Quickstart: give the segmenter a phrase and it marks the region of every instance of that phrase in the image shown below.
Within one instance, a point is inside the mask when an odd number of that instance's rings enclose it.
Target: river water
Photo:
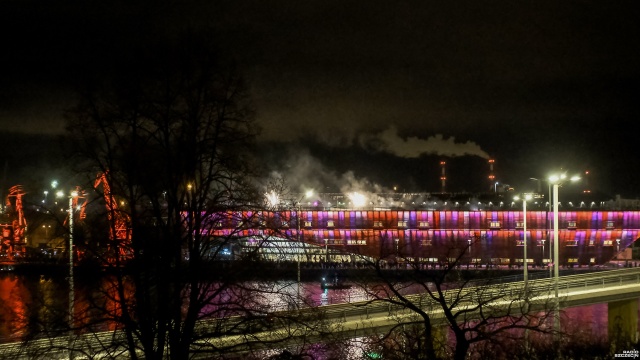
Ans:
[[[37,327],[45,323],[59,323],[64,324],[68,307],[68,286],[67,279],[63,276],[22,275],[11,272],[0,272],[0,342],[7,342],[17,339],[25,333],[25,329]],[[579,333],[598,338],[607,338],[607,304],[596,304],[594,305],[565,309],[562,318],[562,325],[564,330],[570,333]],[[299,291],[301,296],[318,305],[326,305],[366,299],[365,291],[357,286],[349,289],[334,289],[322,290],[319,282],[304,282],[300,284],[284,281],[274,283],[274,286],[291,295]],[[96,281],[78,280],[76,284],[76,313],[88,307],[86,295],[92,291],[98,286]],[[286,302],[274,294],[272,298],[267,298],[268,303],[274,310],[287,308]]]

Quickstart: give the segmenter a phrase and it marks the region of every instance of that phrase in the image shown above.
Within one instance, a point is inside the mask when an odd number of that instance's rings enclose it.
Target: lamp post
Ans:
[[[470,259],[470,263],[473,263],[473,257],[471,245],[472,244],[472,240],[470,237],[468,240],[468,248]]]
[[[524,194],[522,198],[523,208],[523,246],[524,250],[523,252],[524,270],[523,274],[524,280],[524,288],[526,293],[528,286],[528,268],[527,245],[527,221],[526,223],[527,218],[526,207],[527,200],[529,200],[533,197],[529,194]],[[520,199],[516,196],[516,200]]]
[[[324,239],[325,243],[325,262],[328,269],[329,256],[328,251],[328,239],[326,238]]]
[[[548,194],[549,194],[547,203],[548,203],[546,218],[547,226],[546,225],[547,240],[551,241],[550,237],[549,222],[549,213],[551,212],[552,202],[552,185],[550,181],[542,179],[534,178],[530,178],[530,180],[534,180],[538,182],[538,191],[540,191],[540,182],[545,180],[548,184]],[[542,251],[543,257],[543,266],[544,264],[544,239],[543,242],[543,253]],[[549,248],[550,253],[549,255],[549,259],[553,258],[552,257],[551,250],[551,245]],[[553,269],[549,268],[549,277],[553,276],[552,275],[552,270]]]
[[[559,308],[559,300],[558,296],[559,288],[559,269],[558,265],[559,260],[558,227],[558,190],[559,186],[556,182],[553,185],[553,212],[554,216],[553,225],[553,260],[554,280],[555,310],[556,312],[554,318],[554,327],[556,331],[560,331]]]
[[[396,269],[399,269],[399,238],[396,238],[394,239],[395,243],[396,256],[395,259],[396,265]]]
[[[566,181],[566,174],[562,174],[560,175],[553,175],[549,177],[549,183],[553,185],[553,227],[553,253],[554,285],[555,301],[556,315],[554,318],[554,326],[558,333],[560,329],[559,314],[559,252],[558,213],[558,191],[562,183]],[[580,179],[579,177],[575,176],[569,179],[571,181],[576,181]]]
[[[301,211],[301,199],[297,204],[297,245],[297,249],[299,250],[302,244],[301,237],[301,217],[300,219]],[[300,290],[301,276],[300,251],[296,251],[297,265],[297,293],[298,301],[300,298]],[[308,190],[305,192],[305,196],[307,199],[313,196],[313,190]]]
[[[79,194],[78,191],[73,191],[69,197],[69,268],[68,280],[69,284],[69,302],[68,307],[69,315],[68,313],[69,336],[68,343],[69,341],[69,359],[73,358],[72,350],[74,319],[74,304],[75,300],[74,285],[74,279],[73,266],[74,262],[73,239],[73,210],[74,198],[77,198]]]
[[[301,280],[300,259],[298,251],[296,255],[297,261],[297,296],[298,302],[300,299],[300,284]],[[300,233],[301,229],[300,220],[300,216],[301,208],[300,203],[298,203],[297,216],[297,247],[299,250],[300,244]]]

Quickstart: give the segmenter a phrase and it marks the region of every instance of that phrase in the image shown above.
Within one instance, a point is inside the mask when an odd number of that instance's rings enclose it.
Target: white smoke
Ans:
[[[452,157],[468,155],[477,156],[486,159],[490,159],[489,154],[482,150],[479,145],[471,141],[461,143],[457,143],[454,136],[446,138],[441,134],[436,134],[425,139],[415,136],[411,136],[404,139],[398,135],[397,129],[393,126],[377,134],[369,135],[360,135],[359,140],[361,146],[366,147],[373,148],[380,151],[385,151],[400,157],[407,158],[416,158],[424,154],[429,154],[447,156]]]
[[[351,201],[353,201],[353,197],[359,197],[365,206],[375,206],[383,203],[387,203],[389,200],[380,196],[380,194],[391,193],[392,191],[365,178],[358,178],[351,170],[341,175],[339,182],[340,193],[347,194]]]
[[[356,193],[364,195],[369,203],[378,200],[374,194],[393,192],[392,191],[363,177],[358,177],[352,170],[341,174],[331,170],[318,159],[313,156],[305,149],[296,149],[291,151],[287,153],[287,158],[286,165],[276,170],[272,170],[268,178],[276,181],[270,181],[276,183],[281,181],[285,185],[286,189],[277,189],[278,192],[287,193],[283,196],[285,201],[290,197],[300,197],[308,191],[316,193],[331,193],[338,192],[344,194],[349,194]],[[265,192],[269,192],[271,189],[265,187]]]

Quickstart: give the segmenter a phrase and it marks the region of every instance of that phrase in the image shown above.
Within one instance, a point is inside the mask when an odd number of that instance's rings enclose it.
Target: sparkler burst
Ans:
[[[277,206],[280,202],[280,197],[278,193],[273,190],[269,191],[271,192],[265,193],[265,197],[268,205],[271,207],[277,207]]]

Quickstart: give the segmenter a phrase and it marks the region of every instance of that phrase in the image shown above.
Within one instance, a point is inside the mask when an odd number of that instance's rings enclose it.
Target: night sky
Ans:
[[[150,42],[186,30],[211,33],[224,52],[235,59],[249,83],[262,133],[260,140],[271,169],[288,178],[293,187],[346,191],[362,186],[384,191],[394,186],[406,191],[440,191],[440,160],[448,161],[449,191],[481,191],[489,189],[487,159],[494,157],[497,180],[524,192],[538,186],[528,178],[543,178],[559,168],[571,174],[590,170],[589,181],[577,186],[634,199],[640,195],[640,170],[636,123],[639,114],[640,12],[635,1],[465,1],[436,3],[431,1],[90,1],[0,1],[0,123],[6,138],[19,134],[58,135],[65,131],[61,112],[74,104],[74,89],[85,76],[102,71]],[[19,146],[29,147],[29,136],[20,144],[3,149],[10,168],[28,166],[35,156],[16,156]]]

